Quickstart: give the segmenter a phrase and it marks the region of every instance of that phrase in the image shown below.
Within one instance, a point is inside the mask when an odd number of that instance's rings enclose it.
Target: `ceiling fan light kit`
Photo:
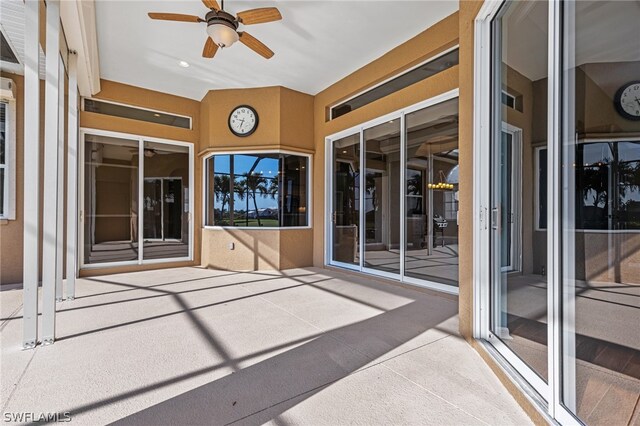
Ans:
[[[219,11],[212,11],[208,13],[206,17],[207,27],[207,34],[212,38],[216,45],[222,48],[229,47],[239,40],[239,36],[237,31],[238,23],[231,14],[230,14],[221,10]]]
[[[221,9],[216,0],[201,0],[209,10],[204,20],[197,16],[171,13],[148,13],[150,19],[200,23],[207,23],[206,31],[208,36],[202,54],[206,58],[213,58],[218,49],[232,46],[235,42],[239,41],[266,59],[270,59],[274,54],[268,47],[254,37],[247,33],[238,31],[239,24],[248,25],[271,22],[283,19],[278,9],[273,7],[252,9],[237,13],[236,17],[224,10],[224,1]]]

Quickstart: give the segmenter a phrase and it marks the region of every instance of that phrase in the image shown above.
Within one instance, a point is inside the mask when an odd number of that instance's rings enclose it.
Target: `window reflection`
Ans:
[[[616,108],[616,93],[631,81],[637,80],[640,66],[640,9],[636,3],[623,1],[581,1],[564,3],[566,52],[565,83],[569,86],[568,97],[563,98],[563,123],[565,135],[562,145],[562,244],[563,343],[562,350],[563,404],[586,424],[636,424],[640,418],[640,260],[640,121],[630,120]]]

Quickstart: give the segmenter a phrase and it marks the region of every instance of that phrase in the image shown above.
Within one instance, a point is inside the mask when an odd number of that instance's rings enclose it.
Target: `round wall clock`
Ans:
[[[253,107],[246,105],[240,105],[233,110],[229,116],[228,121],[229,128],[234,135],[241,137],[245,137],[251,135],[256,129],[258,125],[258,114]]]
[[[640,81],[632,81],[622,86],[616,93],[614,100],[615,107],[619,114],[623,117],[630,120],[640,120]]]

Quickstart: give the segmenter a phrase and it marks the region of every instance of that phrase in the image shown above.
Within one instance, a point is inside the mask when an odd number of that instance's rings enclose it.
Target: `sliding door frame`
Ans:
[[[459,89],[456,88],[418,103],[333,134],[325,138],[325,212],[324,216],[325,224],[325,265],[335,266],[395,280],[413,285],[453,294],[458,294],[458,287],[427,280],[422,280],[405,276],[406,229],[405,207],[406,199],[406,141],[405,116],[410,113],[454,99],[459,98]],[[400,208],[400,274],[395,274],[365,267],[364,262],[365,237],[364,228],[364,198],[362,194],[366,172],[365,168],[364,131],[373,127],[395,119],[400,119],[400,147],[401,177],[399,182],[401,199]],[[332,215],[335,210],[333,193],[334,183],[333,168],[334,164],[333,151],[333,144],[336,140],[359,134],[360,154],[360,206],[359,217],[360,221],[359,240],[359,265],[354,265],[332,260],[333,240],[333,228]]]
[[[563,39],[562,14],[565,3],[558,0],[549,0],[548,19],[548,51],[547,166],[547,305],[547,338],[548,384],[543,380],[496,336],[491,331],[491,298],[492,262],[496,261],[491,255],[491,170],[492,166],[491,145],[501,129],[495,117],[501,117],[499,102],[492,101],[496,86],[492,72],[497,65],[492,63],[495,44],[493,29],[494,19],[507,0],[486,0],[475,19],[474,40],[474,148],[473,171],[474,179],[473,232],[474,236],[473,275],[473,322],[474,337],[488,344],[487,350],[516,385],[547,419],[554,419],[565,425],[580,425],[579,421],[564,407],[562,401],[571,395],[562,395],[562,345],[568,343],[562,341],[563,318],[561,314],[562,278],[561,262],[562,194],[561,188],[562,174],[562,114],[563,80],[564,76],[562,65],[567,53],[563,51]]]
[[[90,128],[80,128],[80,139],[78,159],[79,169],[79,192],[78,201],[80,216],[78,223],[79,248],[77,252],[79,269],[97,269],[114,267],[189,261],[193,261],[194,233],[194,196],[195,190],[194,185],[195,181],[194,172],[194,143],[138,135]],[[85,205],[85,151],[87,135],[104,136],[137,141],[139,154],[138,179],[138,260],[95,263],[89,264],[85,263],[84,249],[85,235],[85,222],[86,218]],[[188,231],[189,235],[188,256],[184,257],[149,259],[144,259],[144,224],[143,220],[144,174],[144,142],[153,142],[173,146],[179,146],[188,148],[189,173],[189,194]]]

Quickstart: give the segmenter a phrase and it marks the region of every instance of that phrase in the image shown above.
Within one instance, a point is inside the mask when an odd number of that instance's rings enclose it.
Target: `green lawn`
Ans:
[[[253,227],[258,227],[258,219],[250,219],[246,220],[240,219],[236,219],[234,222],[234,226],[241,227],[246,227],[244,226]],[[265,227],[279,227],[278,219],[260,219],[260,226]]]

